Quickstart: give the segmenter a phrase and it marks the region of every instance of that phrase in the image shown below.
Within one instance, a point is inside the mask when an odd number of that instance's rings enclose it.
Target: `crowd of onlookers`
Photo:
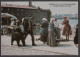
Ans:
[[[64,35],[66,37],[66,41],[70,41],[69,40],[70,37],[68,36],[72,35],[72,31],[71,28],[72,30],[70,23],[69,25],[69,21],[66,16],[65,18],[64,16],[63,22],[60,24],[64,25],[64,27],[62,30],[59,26],[59,23],[58,23],[56,18],[51,18],[49,23],[48,20],[45,18],[42,19],[42,22],[40,30],[40,35],[41,35],[39,39],[36,40],[40,40],[44,43],[47,43],[47,45],[52,46],[50,47],[57,46],[59,44],[61,36],[60,31],[63,30],[62,35]],[[19,20],[14,21],[13,17],[12,19],[11,17],[11,22],[10,26],[18,26],[20,29],[22,33],[24,33],[26,39],[26,37],[29,33],[30,34],[32,38],[32,45],[35,46],[36,46],[34,39],[33,29],[34,28],[32,27],[37,25],[32,23],[32,19],[30,18],[27,19],[23,18],[21,23]],[[74,38],[74,42],[77,47],[78,45],[78,24],[76,27],[76,32]],[[23,42],[22,40],[24,47],[25,45],[25,41],[24,43],[25,40],[25,38]],[[20,47],[19,43],[18,41],[18,44]],[[12,37],[14,37],[13,35]],[[18,37],[19,37],[19,36],[18,35]]]

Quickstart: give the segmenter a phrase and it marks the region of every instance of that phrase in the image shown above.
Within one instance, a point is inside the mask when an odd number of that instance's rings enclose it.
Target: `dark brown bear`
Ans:
[[[23,46],[25,46],[25,40],[26,36],[25,38],[25,33],[21,32],[20,28],[16,29],[13,29],[12,31],[11,44],[12,46],[13,44],[13,42],[16,41],[18,46],[22,46],[20,44],[20,39],[22,42]]]

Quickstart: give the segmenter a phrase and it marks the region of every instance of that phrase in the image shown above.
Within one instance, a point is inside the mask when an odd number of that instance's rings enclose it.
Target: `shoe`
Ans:
[[[11,45],[13,45],[12,43]]]
[[[47,42],[42,42],[45,44]]]
[[[36,44],[32,44],[32,46],[36,46]]]
[[[18,45],[18,47],[21,47],[21,45]]]
[[[22,45],[25,47],[27,45]]]

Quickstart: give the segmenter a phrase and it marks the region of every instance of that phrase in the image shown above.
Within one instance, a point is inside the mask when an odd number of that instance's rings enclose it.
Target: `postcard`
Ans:
[[[78,55],[78,1],[13,1],[15,2],[11,1],[1,1],[1,56],[8,55],[27,55],[25,56],[29,55],[31,56],[34,55]]]

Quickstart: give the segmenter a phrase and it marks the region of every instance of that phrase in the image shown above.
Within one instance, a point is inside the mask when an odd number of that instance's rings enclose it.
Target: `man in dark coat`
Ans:
[[[25,34],[26,32],[26,37],[29,33],[31,35],[32,39],[32,46],[36,46],[34,42],[34,38],[32,28],[34,26],[31,21],[31,19],[26,20],[26,18],[23,24],[24,30]]]

